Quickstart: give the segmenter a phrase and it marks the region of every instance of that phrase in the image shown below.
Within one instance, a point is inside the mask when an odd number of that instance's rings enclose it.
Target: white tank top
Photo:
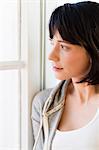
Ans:
[[[52,146],[52,150],[99,150],[99,109],[98,109],[94,117],[88,124],[81,128],[75,130],[67,131],[66,132],[57,130],[56,131],[55,135],[53,139]]]

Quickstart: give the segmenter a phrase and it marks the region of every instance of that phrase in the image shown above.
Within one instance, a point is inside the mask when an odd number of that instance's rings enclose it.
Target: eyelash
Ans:
[[[61,49],[67,50],[71,49],[67,46],[63,46],[65,45],[60,44]],[[55,45],[54,44],[51,40],[50,43],[51,45]]]
[[[62,45],[60,45],[61,48],[65,50],[69,50],[69,47]]]
[[[67,47],[64,47],[66,46],[60,45],[62,49]]]

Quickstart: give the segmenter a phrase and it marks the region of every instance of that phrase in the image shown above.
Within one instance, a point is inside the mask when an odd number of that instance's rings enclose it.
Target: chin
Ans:
[[[56,79],[61,80],[69,80],[70,78],[71,77],[61,76],[55,76]]]

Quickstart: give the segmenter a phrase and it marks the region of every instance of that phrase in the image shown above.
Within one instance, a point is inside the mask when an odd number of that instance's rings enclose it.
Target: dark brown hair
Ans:
[[[57,29],[58,30],[62,38],[72,44],[74,44],[82,46],[86,49],[91,58],[92,62],[92,64],[90,72],[79,82],[76,83],[88,82],[88,84],[93,84],[91,85],[99,84],[99,4],[95,2],[87,1],[82,1],[84,2],[72,3],[74,4],[67,3],[62,6],[60,6],[54,10],[50,18],[49,25],[49,35],[52,40],[55,33]]]

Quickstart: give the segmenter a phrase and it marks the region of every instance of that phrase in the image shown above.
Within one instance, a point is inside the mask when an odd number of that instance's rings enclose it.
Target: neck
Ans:
[[[73,95],[76,97],[76,101],[77,99],[80,103],[87,104],[91,99],[92,101],[92,97],[97,93],[97,89],[99,91],[97,88],[97,86],[93,85],[89,85],[86,83],[75,83],[72,79],[71,86]]]

